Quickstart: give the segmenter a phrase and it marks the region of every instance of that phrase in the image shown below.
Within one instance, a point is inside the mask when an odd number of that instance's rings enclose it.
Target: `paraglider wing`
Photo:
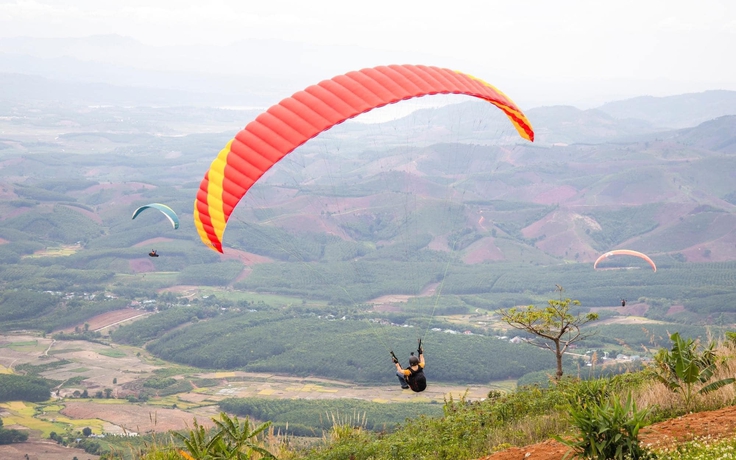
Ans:
[[[132,215],[132,219],[134,219],[142,212],[148,209],[155,209],[159,211],[165,215],[171,223],[174,229],[179,229],[179,220],[175,212],[169,207],[165,205],[158,203],[152,203],[147,205],[139,207]]]
[[[631,250],[619,249],[621,250],[614,250],[606,253],[600,256],[594,263],[594,269],[596,269],[599,263],[603,260],[616,255],[628,255],[638,257],[646,261],[652,267],[654,272],[656,272],[657,268],[653,260],[646,255],[640,252]]]
[[[310,139],[339,123],[376,108],[412,98],[436,94],[462,94],[483,99],[501,109],[508,117],[522,138],[533,141],[534,132],[527,118],[513,102],[493,86],[479,79],[457,71],[434,67],[407,65],[393,65],[365,69],[338,76],[307,88],[271,107],[250,123],[229,142],[212,163],[200,186],[194,206],[194,222],[202,241],[215,251],[222,252],[222,238],[231,213],[240,200],[257,180],[279,160]]]

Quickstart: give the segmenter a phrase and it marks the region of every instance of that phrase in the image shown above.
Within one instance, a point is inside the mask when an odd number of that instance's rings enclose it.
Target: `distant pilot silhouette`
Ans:
[[[621,306],[624,307],[626,306],[626,301],[627,300],[623,299],[621,301]]]
[[[152,250],[148,255],[151,257],[159,257],[159,255],[158,255],[156,250]]]

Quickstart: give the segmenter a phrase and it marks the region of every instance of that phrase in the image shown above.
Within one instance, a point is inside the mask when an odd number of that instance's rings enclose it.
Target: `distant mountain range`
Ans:
[[[347,46],[317,46],[277,40],[251,40],[223,46],[151,46],[117,34],[74,38],[36,38],[30,37],[0,38],[0,98],[50,100],[97,105],[103,104],[134,105],[266,107],[320,79],[352,69],[381,64],[404,62],[404,55],[399,52],[378,52]],[[564,110],[544,107],[534,114],[544,125],[558,123],[550,142],[597,142],[621,135],[633,135],[660,130],[690,127],[720,116],[736,114],[736,91],[707,91],[666,97],[645,96],[605,103],[593,111],[580,111],[571,107]],[[578,126],[588,131],[585,137],[569,137]],[[426,55],[423,62],[433,63],[433,56]],[[511,94],[521,102],[525,94]]]
[[[607,249],[626,247],[642,251],[662,260],[719,261],[736,259],[736,116],[722,116],[690,128],[666,131],[645,120],[617,119],[600,110],[580,110],[570,107],[546,107],[527,111],[540,139],[533,145],[522,141],[496,108],[480,119],[474,112],[487,110],[488,104],[469,103],[422,111],[382,124],[347,123],[336,127],[304,145],[266,175],[259,188],[237,213],[253,224],[275,226],[295,235],[325,231],[346,240],[384,246],[402,241],[402,222],[421,222],[422,246],[447,252],[450,239],[461,238],[457,249],[468,264],[494,260],[547,264],[567,261],[590,262]],[[146,183],[159,187],[144,192],[148,200],[164,200],[187,214],[198,183],[209,163],[234,132],[169,137],[148,134],[166,132],[166,126],[177,124],[196,130],[198,125],[230,126],[239,113],[209,109],[58,108],[51,112],[12,104],[15,116],[0,120],[1,180],[5,189],[0,209],[3,222],[15,222],[26,213],[47,213],[52,202],[81,202],[103,222],[111,216],[127,215],[139,192],[131,194],[131,184]],[[61,177],[82,182],[91,177],[108,184],[56,195],[14,184],[42,188]],[[439,223],[449,219],[459,226],[451,231]],[[238,237],[237,227],[227,233],[234,243]],[[28,85],[44,85],[44,79],[28,80]],[[196,242],[196,234],[178,233]],[[53,239],[53,232],[38,237]],[[71,156],[64,152],[89,153]],[[36,205],[27,198],[39,197]]]

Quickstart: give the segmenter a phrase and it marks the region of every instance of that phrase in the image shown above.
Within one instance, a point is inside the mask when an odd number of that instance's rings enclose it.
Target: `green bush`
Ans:
[[[571,440],[556,436],[557,440],[572,448],[575,453],[584,458],[599,460],[635,460],[647,457],[646,451],[639,445],[638,436],[639,429],[646,425],[645,421],[649,413],[649,409],[637,410],[636,405],[630,394],[624,403],[616,395],[606,398],[605,384],[595,387],[589,394],[582,393],[571,406],[570,411],[572,422],[578,433],[576,438]]]
[[[158,389],[162,389],[174,384],[178,381],[173,378],[152,378],[147,380],[143,383],[143,387]]]

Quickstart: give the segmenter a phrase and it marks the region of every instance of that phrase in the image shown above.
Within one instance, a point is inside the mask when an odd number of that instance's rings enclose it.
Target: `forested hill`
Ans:
[[[266,175],[239,211],[227,234],[231,243],[245,242],[244,249],[266,257],[281,257],[255,238],[242,238],[259,222],[289,234],[288,238],[304,238],[310,232],[328,231],[347,244],[394,240],[403,234],[398,221],[409,216],[419,222],[426,217],[435,222],[451,217],[435,206],[443,201],[459,206],[452,218],[462,225],[454,230],[462,241],[456,247],[467,264],[493,260],[551,263],[564,259],[590,263],[601,251],[622,245],[654,254],[665,254],[694,261],[724,261],[736,258],[732,242],[734,199],[733,117],[721,117],[691,128],[646,134],[652,124],[611,118],[602,111],[557,107],[533,109],[528,112],[538,134],[538,144],[522,143],[506,119],[493,107],[479,120],[477,101],[419,113],[393,122],[374,125],[344,124],[307,143]],[[89,248],[127,248],[163,233],[147,215],[135,223],[125,220],[135,206],[151,201],[165,201],[177,209],[187,223],[196,188],[211,159],[232,134],[193,134],[181,137],[154,135],[163,131],[174,134],[190,125],[209,130],[234,125],[239,112],[209,109],[83,108],[48,107],[40,114],[16,105],[4,132],[46,124],[64,132],[50,137],[8,134],[0,142],[4,160],[0,178],[3,184],[2,229],[6,241],[49,245],[81,241]],[[412,244],[442,246],[444,228],[426,226]],[[185,224],[180,231],[165,237],[198,244],[192,226]],[[386,209],[347,215],[343,211],[381,202],[390,206]],[[401,192],[413,194],[412,208],[390,208]],[[514,145],[491,145],[511,139]],[[474,144],[485,136],[488,146]],[[244,218],[252,227],[239,229]],[[451,182],[455,195],[448,199]]]

